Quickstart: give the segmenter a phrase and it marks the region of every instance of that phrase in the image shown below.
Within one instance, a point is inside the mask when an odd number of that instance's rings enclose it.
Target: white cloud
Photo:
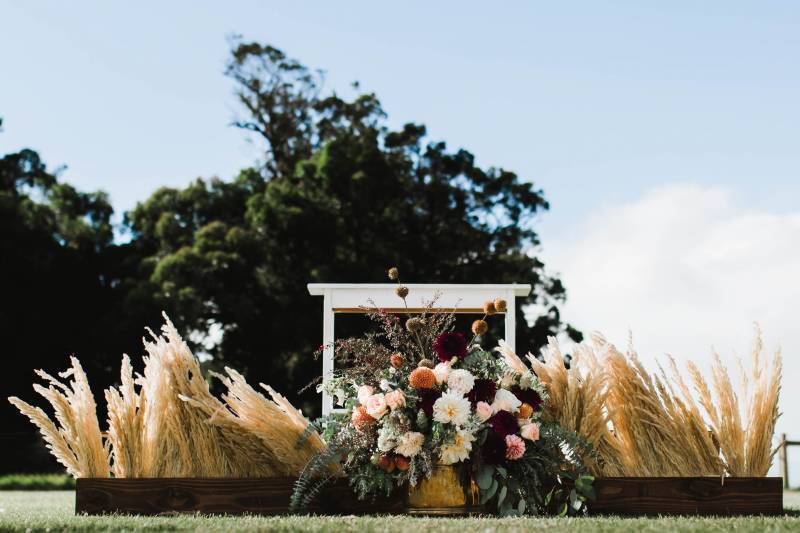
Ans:
[[[733,355],[748,356],[753,337],[753,321],[761,325],[769,355],[780,345],[784,356],[784,374],[781,407],[784,414],[777,430],[800,439],[800,390],[793,385],[800,377],[800,310],[800,211],[781,214],[749,211],[746,205],[737,205],[730,190],[689,185],[672,185],[652,190],[634,202],[588,213],[578,238],[570,242],[555,242],[549,238],[544,258],[550,269],[560,274],[568,291],[568,301],[563,310],[563,317],[584,332],[599,331],[616,344],[625,346],[630,329],[638,352],[650,363],[667,352],[681,359],[692,359],[706,369],[713,346],[729,363],[734,363]],[[790,449],[792,483],[800,484],[800,448]]]

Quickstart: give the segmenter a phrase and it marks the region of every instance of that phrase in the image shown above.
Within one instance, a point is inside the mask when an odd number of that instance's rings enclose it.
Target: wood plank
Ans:
[[[84,478],[76,481],[76,513],[99,514],[115,513],[153,515],[183,513],[224,514],[244,514],[248,513],[266,515],[286,514],[295,478],[265,478],[251,479],[217,478]],[[358,501],[347,481],[343,479],[335,482],[326,488],[310,507],[309,512],[323,514],[344,514],[403,513],[407,503],[399,490],[393,498],[380,498],[375,501]]]
[[[588,506],[592,514],[648,515],[738,515],[781,514],[783,510],[783,492],[781,477],[744,478],[694,477],[689,478],[671,477],[653,477],[641,478],[619,477],[615,478],[600,478],[595,481],[597,500]]]
[[[254,514],[271,515],[287,513],[294,478],[239,479],[231,478],[153,478],[99,479],[85,478],[77,480],[76,497],[76,513],[100,514],[113,513],[150,515],[184,513],[221,514]],[[781,514],[783,510],[783,491],[781,477],[757,478],[727,478],[723,481],[717,477],[663,478],[600,478],[595,481],[596,501],[589,506],[590,514],[610,514],[646,516],[669,515],[734,515]],[[375,501],[358,501],[345,479],[339,479],[325,489],[310,507],[309,512],[323,514],[396,514],[407,512],[407,499],[404,491],[396,491],[392,498],[380,498]]]

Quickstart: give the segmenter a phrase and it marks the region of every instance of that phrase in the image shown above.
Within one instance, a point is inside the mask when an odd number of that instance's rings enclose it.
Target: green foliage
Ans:
[[[561,322],[557,306],[566,295],[560,280],[548,276],[542,262],[528,253],[540,242],[533,228],[534,217],[549,207],[540,189],[507,169],[477,166],[474,154],[427,138],[424,125],[412,123],[391,130],[377,95],[360,93],[349,99],[323,90],[323,77],[272,46],[234,40],[226,74],[233,80],[243,115],[235,122],[264,146],[259,166],[244,169],[232,180],[199,179],[183,188],[160,188],[126,215],[120,228],[124,242],[113,243],[112,210],[105,193],[80,191],[59,180],[58,172],[49,172],[37,153],[27,149],[0,157],[0,250],[2,254],[0,319],[11,333],[3,347],[22,365],[9,374],[6,392],[26,396],[19,388],[31,367],[57,368],[69,352],[78,354],[89,368],[90,378],[103,388],[117,380],[112,372],[122,352],[138,354],[143,325],[156,326],[163,309],[187,336],[192,349],[212,355],[214,366],[232,365],[255,376],[273,376],[290,399],[312,415],[318,413],[320,399],[309,390],[303,397],[294,393],[320,371],[311,355],[319,344],[321,302],[307,295],[308,282],[382,282],[384,265],[393,265],[431,283],[530,282],[534,287],[530,297],[517,301],[519,317],[523,306],[534,304],[545,311],[530,325],[519,319],[516,337],[519,351],[537,350],[549,336],[563,331],[578,334]],[[213,325],[220,333],[219,338],[205,335]],[[342,337],[357,332],[344,328]]]
[[[321,313],[296,311],[320,304],[307,295],[307,282],[384,282],[383,265],[394,265],[430,282],[531,282],[535,287],[531,296],[517,305],[537,304],[546,310],[531,326],[520,320],[516,341],[521,350],[536,350],[551,335],[563,330],[556,305],[565,296],[561,282],[546,275],[542,262],[528,255],[529,248],[539,242],[532,226],[535,215],[548,207],[540,190],[506,169],[477,167],[474,156],[465,150],[449,151],[445,143],[427,140],[425,126],[410,123],[395,131],[387,127],[383,108],[374,94],[358,94],[351,100],[323,93],[321,76],[271,46],[235,41],[227,73],[235,82],[245,116],[235,123],[264,142],[264,163],[257,169],[246,169],[233,182],[198,181],[184,190],[161,189],[128,216],[135,244],[142,256],[143,287],[155,287],[155,297],[186,328],[204,332],[212,322],[223,326],[222,342],[207,349],[217,362],[232,363],[257,375],[282,375],[287,393],[296,390],[318,373],[318,363],[311,359],[321,327]],[[318,400],[307,394],[306,413],[318,410]]]
[[[12,474],[8,475],[0,476],[0,491],[9,491],[16,490],[31,491],[54,490],[73,490],[75,487],[75,480],[72,476],[61,474]]]
[[[533,442],[527,441],[525,456],[515,461],[507,461],[505,465],[481,464],[479,454],[473,454],[473,475],[480,490],[480,503],[494,509],[501,516],[520,516],[526,513],[536,514],[578,515],[587,513],[586,501],[594,500],[593,477],[587,475],[580,458],[595,454],[591,446],[576,434],[552,424],[542,424],[540,440]],[[479,443],[486,439],[487,428],[479,438]]]

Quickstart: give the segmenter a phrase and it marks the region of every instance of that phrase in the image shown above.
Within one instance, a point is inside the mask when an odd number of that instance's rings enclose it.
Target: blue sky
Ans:
[[[508,167],[543,188],[553,208],[539,220],[545,262],[564,279],[570,298],[563,315],[586,332],[597,328],[623,346],[630,327],[640,351],[656,356],[665,352],[705,362],[713,344],[722,353],[747,355],[753,320],[761,323],[769,349],[784,346],[786,381],[799,378],[796,302],[800,295],[800,145],[800,5],[796,2],[482,2],[219,2],[183,1],[134,3],[32,1],[3,3],[0,9],[0,115],[5,118],[0,154],[28,146],[37,149],[51,166],[69,165],[63,177],[83,189],[106,189],[119,210],[129,209],[162,184],[181,186],[198,176],[230,177],[259,155],[241,131],[228,127],[237,110],[230,83],[222,74],[228,51],[226,36],[233,33],[275,45],[306,64],[327,70],[328,88],[347,93],[352,80],[380,96],[394,126],[413,120],[427,124],[431,137],[473,151],[481,164]],[[800,415],[785,408],[800,401],[800,392],[785,388],[781,429],[800,438]]]
[[[70,165],[65,178],[83,187],[107,189],[118,207],[127,209],[161,183],[180,185],[197,176],[230,176],[257,156],[241,132],[227,126],[237,110],[228,80],[221,75],[227,55],[226,35],[234,33],[275,44],[309,65],[327,70],[329,87],[345,92],[353,79],[380,96],[394,125],[413,120],[427,124],[432,137],[472,150],[483,164],[509,167],[543,187],[554,208],[541,220],[542,233],[556,236],[581,210],[634,198],[652,186],[677,180],[734,186],[747,205],[788,210],[800,191],[798,138],[800,73],[798,65],[800,9],[795,2],[592,2],[560,3],[509,2],[498,8],[482,3],[405,2],[394,6],[372,2],[153,2],[121,3],[4,2],[0,55],[5,75],[0,87],[0,114],[6,118],[0,148],[5,151],[28,145],[39,149],[49,163]]]

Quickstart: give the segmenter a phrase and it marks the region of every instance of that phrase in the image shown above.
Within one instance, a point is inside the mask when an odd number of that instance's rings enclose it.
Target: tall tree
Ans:
[[[257,168],[243,170],[231,183],[200,180],[183,190],[161,189],[128,216],[149,282],[156,287],[160,298],[187,328],[201,333],[214,324],[222,334],[204,346],[217,361],[244,367],[257,378],[279,383],[290,395],[319,372],[319,364],[310,357],[320,340],[322,304],[307,295],[306,282],[382,282],[384,267],[394,264],[416,281],[480,283],[491,282],[532,283],[532,296],[518,302],[519,310],[532,303],[543,312],[530,324],[518,321],[517,341],[520,350],[537,350],[549,336],[565,330],[576,339],[580,334],[561,322],[557,305],[566,296],[561,281],[547,275],[541,261],[530,254],[540,242],[532,225],[535,214],[549,207],[541,191],[505,168],[479,168],[471,152],[448,149],[444,142],[427,141],[425,126],[411,123],[396,131],[387,128],[384,112],[375,94],[360,94],[350,100],[321,91],[322,77],[273,47],[236,41],[226,72],[236,82],[236,93],[246,113],[235,125],[255,133],[264,143],[264,159]],[[319,401],[306,395],[305,407],[316,411]]]
[[[113,246],[112,208],[103,192],[84,193],[59,180],[58,171],[49,171],[38,153],[28,148],[0,157],[0,318],[0,340],[4,353],[4,370],[0,374],[0,388],[4,395],[30,396],[34,368],[45,368],[51,371],[66,367],[69,354],[80,355],[97,388],[94,393],[102,395],[102,387],[114,381],[121,353],[135,347],[134,343],[125,341],[125,318],[133,307],[122,305],[123,293],[116,275],[125,248]],[[45,452],[28,423],[5,400],[0,405],[1,420],[0,443],[4,451],[0,460],[0,471],[55,467],[54,463]],[[138,316],[132,318],[139,323],[135,335],[128,334],[127,339],[134,341],[141,336],[142,318]]]

